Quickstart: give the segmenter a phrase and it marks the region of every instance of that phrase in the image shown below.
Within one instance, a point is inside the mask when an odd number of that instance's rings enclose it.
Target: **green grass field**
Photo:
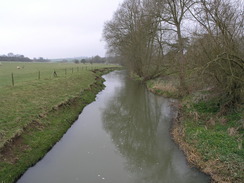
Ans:
[[[81,91],[89,87],[95,80],[95,74],[90,71],[91,69],[107,67],[111,67],[110,65],[92,64],[57,63],[28,63],[2,62],[0,68],[0,142],[0,149],[8,141],[17,135],[21,134],[24,128],[25,127],[34,120],[38,120],[40,116],[44,116],[53,108],[73,97],[78,96]],[[11,73],[13,73],[15,86],[12,86],[12,84]],[[57,77],[52,76],[55,69]],[[40,79],[38,79],[38,74],[40,70]],[[17,65],[21,67],[21,69],[17,69]]]
[[[34,80],[45,79],[51,79],[55,76],[53,74],[55,70],[56,72],[58,77],[63,77],[80,72],[83,70],[91,70],[91,69],[104,67],[104,64],[86,64],[64,63],[38,63],[18,62],[1,62],[0,67],[0,88],[4,86],[8,86],[12,85],[12,74],[13,72],[14,79],[14,83],[17,84]],[[17,67],[21,67],[18,70]]]

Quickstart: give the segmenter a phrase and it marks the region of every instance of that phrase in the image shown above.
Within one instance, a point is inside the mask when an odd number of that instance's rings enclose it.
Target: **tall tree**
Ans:
[[[175,34],[175,42],[176,43],[172,44],[172,40],[167,44],[176,45],[178,54],[177,55],[176,60],[178,63],[179,69],[178,67],[180,86],[180,90],[182,94],[184,94],[188,92],[188,91],[185,79],[185,71],[186,59],[184,54],[185,44],[185,39],[183,35],[182,29],[182,25],[189,7],[193,6],[193,1],[191,0],[158,0],[157,2],[160,6],[161,10],[159,15],[165,29]]]
[[[159,68],[159,59],[156,59],[155,53],[157,50],[156,40],[155,38],[157,34],[159,22],[155,20],[155,16],[151,15],[152,11],[148,10],[151,5],[150,1],[146,0],[126,0],[120,7],[115,14],[112,20],[106,23],[104,29],[104,37],[107,42],[110,51],[117,53],[119,55],[124,57],[125,63],[130,70],[139,76],[145,79],[149,79],[153,77],[158,72]]]

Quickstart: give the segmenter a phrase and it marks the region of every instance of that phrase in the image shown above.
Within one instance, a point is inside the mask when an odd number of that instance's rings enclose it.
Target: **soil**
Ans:
[[[0,161],[12,164],[15,164],[18,160],[19,159],[17,155],[16,155],[12,149],[16,149],[16,148],[20,150],[18,151],[24,151],[28,149],[29,147],[23,143],[23,141],[22,136],[17,136],[10,141],[12,142],[10,142],[1,149],[0,154]]]

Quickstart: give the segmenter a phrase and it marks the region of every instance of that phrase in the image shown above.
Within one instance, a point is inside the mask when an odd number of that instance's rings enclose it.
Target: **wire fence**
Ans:
[[[79,74],[80,72],[89,71],[91,70],[101,68],[98,66],[76,66],[78,67],[61,68],[45,70],[37,70],[33,72],[29,71],[25,73],[17,72],[13,72],[8,75],[5,75],[1,76],[0,81],[0,87],[7,86],[14,86],[18,83],[31,81],[35,80],[52,79],[62,77],[68,77],[74,74]]]

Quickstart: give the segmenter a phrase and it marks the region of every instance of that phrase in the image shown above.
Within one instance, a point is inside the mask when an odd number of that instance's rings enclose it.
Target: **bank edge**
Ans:
[[[212,101],[204,102],[196,105],[196,103],[193,98],[194,93],[180,98],[175,88],[172,91],[171,84],[174,80],[163,80],[161,83],[167,87],[158,88],[157,86],[158,80],[151,80],[146,83],[148,90],[155,94],[163,96],[167,98],[173,98],[178,99],[178,102],[174,104],[178,111],[178,113],[173,122],[171,130],[172,138],[185,155],[190,166],[194,166],[204,173],[211,176],[212,180],[210,181],[213,183],[242,183],[244,179],[244,158],[243,153],[242,140],[240,140],[238,145],[237,141],[239,138],[243,139],[243,135],[236,136],[232,136],[226,132],[230,129],[241,129],[238,125],[239,121],[243,120],[242,115],[244,111],[243,108],[236,112],[233,112],[226,116],[219,117],[216,113],[212,112],[209,106]],[[205,113],[196,109],[198,105],[206,105],[208,111]],[[211,120],[216,122],[211,125]],[[200,106],[202,110],[206,110],[201,106]],[[166,86],[170,84],[170,88]]]
[[[36,164],[62,137],[71,126],[75,122],[85,106],[89,104],[95,100],[97,93],[104,89],[104,80],[101,76],[119,68],[104,68],[102,69],[97,69],[92,71],[96,74],[95,82],[88,88],[83,91],[78,95],[64,102],[58,106],[54,106],[53,109],[40,119],[34,120],[25,128],[23,133],[19,136],[14,139],[1,150],[2,157],[0,158],[5,161],[3,165],[0,169],[0,183],[9,183],[16,182],[25,171],[30,167]]]

